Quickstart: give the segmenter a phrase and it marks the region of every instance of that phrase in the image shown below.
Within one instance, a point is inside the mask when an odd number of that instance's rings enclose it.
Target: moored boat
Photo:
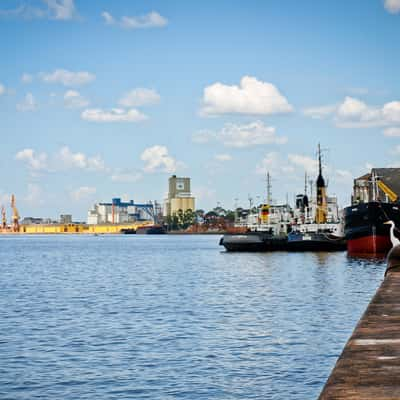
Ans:
[[[396,168],[372,169],[371,173],[355,179],[353,197],[352,199],[353,205],[345,208],[344,212],[345,224],[344,228],[347,241],[347,247],[349,254],[386,254],[392,246],[390,239],[390,228],[385,222],[389,220],[393,221],[396,227],[400,227],[400,205],[398,201],[398,196],[394,190],[398,191],[400,184],[400,170]]]
[[[318,144],[318,157],[319,173],[316,182],[316,187],[317,191],[315,200],[309,200],[307,194],[307,177],[305,180],[305,194],[297,196],[296,200],[295,219],[296,220],[288,237],[287,249],[290,251],[337,251],[346,250],[346,241],[344,237],[342,225],[339,216],[337,201],[336,197],[328,197],[326,189],[325,181],[322,175],[322,167],[320,146]]]

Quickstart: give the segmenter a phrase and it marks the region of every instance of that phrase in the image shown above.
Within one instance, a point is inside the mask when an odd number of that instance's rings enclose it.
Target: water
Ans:
[[[235,254],[222,252],[217,236],[55,236],[0,236],[0,399],[188,399],[312,399],[317,397],[355,325],[382,279],[385,267],[383,262],[347,258],[345,253],[307,253]]]

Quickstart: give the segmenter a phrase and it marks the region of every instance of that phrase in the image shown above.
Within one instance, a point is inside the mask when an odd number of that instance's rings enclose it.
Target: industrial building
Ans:
[[[180,209],[184,212],[190,209],[190,210],[195,211],[195,199],[191,193],[190,182],[190,178],[186,177],[178,177],[174,175],[169,178],[169,186],[168,197],[164,203],[164,216],[170,216],[176,214]]]
[[[132,200],[124,202],[119,198],[113,198],[111,203],[97,203],[88,212],[87,224],[91,225],[104,224],[121,224],[140,221],[154,221],[155,213],[154,206],[152,203],[142,204],[137,204]]]
[[[397,201],[400,195],[400,168],[373,168],[371,172],[355,179],[354,182],[352,200],[352,204],[365,203],[372,201]]]

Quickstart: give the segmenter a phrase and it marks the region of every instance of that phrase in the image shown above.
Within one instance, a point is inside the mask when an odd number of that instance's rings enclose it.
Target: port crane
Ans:
[[[20,216],[19,215],[18,210],[16,207],[16,203],[14,194],[12,194],[11,199],[12,217],[12,229],[14,232],[18,232],[19,230],[19,220]]]
[[[381,180],[377,180],[377,184],[378,186],[385,194],[389,199],[392,202],[396,202],[398,199],[398,195],[392,190]]]

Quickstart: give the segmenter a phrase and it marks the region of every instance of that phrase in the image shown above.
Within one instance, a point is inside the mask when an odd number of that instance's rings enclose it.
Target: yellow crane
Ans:
[[[18,232],[19,230],[19,219],[20,217],[18,211],[16,207],[15,197],[14,194],[12,194],[11,199],[11,206],[13,214],[12,215],[12,228],[14,232]]]
[[[385,193],[391,202],[394,202],[398,200],[398,195],[393,191],[381,180],[377,180],[377,184],[380,189]]]

